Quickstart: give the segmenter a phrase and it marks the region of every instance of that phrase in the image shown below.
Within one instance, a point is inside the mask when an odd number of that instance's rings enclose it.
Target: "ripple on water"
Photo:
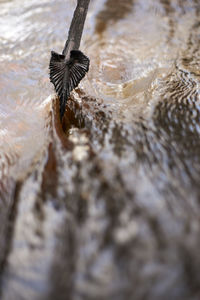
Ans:
[[[170,1],[166,2],[160,1],[155,2],[149,1],[144,5],[140,1],[128,2],[123,4],[126,9],[121,11],[117,4],[114,9],[111,1],[106,1],[106,6],[101,9],[98,13],[96,19],[96,28],[94,34],[87,39],[84,44],[85,51],[91,60],[90,71],[86,80],[81,83],[87,94],[97,98],[103,99],[105,104],[110,106],[116,114],[116,118],[125,119],[127,121],[135,118],[139,115],[146,117],[151,113],[157,102],[158,98],[154,96],[158,82],[174,71],[176,58],[184,51],[185,43],[189,37],[188,34],[191,26],[193,26],[192,15],[194,16],[193,4],[191,4],[191,10],[187,9],[190,4],[184,4],[187,10],[187,14],[183,14],[179,9],[179,3],[177,2],[172,5]],[[127,17],[123,18],[123,11]],[[104,14],[105,7],[108,13]],[[108,24],[102,27],[102,23]]]

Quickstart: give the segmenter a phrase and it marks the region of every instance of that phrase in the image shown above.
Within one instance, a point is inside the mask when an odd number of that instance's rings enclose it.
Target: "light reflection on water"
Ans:
[[[23,165],[17,167],[16,172],[11,171],[9,176],[18,177],[21,170],[26,170],[34,158],[48,143],[48,118],[50,111],[51,100],[43,102],[53,90],[49,82],[48,73],[48,64],[51,47],[56,47],[60,39],[66,36],[66,23],[69,23],[72,11],[69,9],[71,1],[64,5],[60,2],[55,2],[44,1],[40,3],[37,1],[23,1],[23,6],[21,1],[13,1],[1,3],[1,26],[0,37],[1,41],[0,52],[1,67],[0,76],[1,93],[0,102],[0,126],[1,134],[5,137],[0,139],[2,161],[1,159],[1,168],[8,164],[12,164]],[[59,18],[67,22],[60,28]],[[9,162],[5,157],[9,157]]]

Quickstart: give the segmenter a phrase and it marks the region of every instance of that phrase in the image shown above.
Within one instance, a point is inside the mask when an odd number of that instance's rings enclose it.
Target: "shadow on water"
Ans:
[[[9,173],[4,172],[2,183],[1,219],[3,223],[0,232],[1,249],[0,256],[1,296],[3,300],[34,299],[70,299],[105,300],[109,299],[198,300],[200,283],[199,270],[200,266],[199,251],[200,244],[199,203],[200,150],[199,71],[200,54],[199,49],[199,1],[135,1],[115,2],[107,0],[100,9],[94,0],[90,11],[96,14],[95,25],[88,22],[83,47],[91,58],[91,71],[69,99],[62,126],[59,120],[58,99],[52,97],[52,110],[48,101],[36,111],[33,132],[33,141],[30,145],[33,154],[26,156],[27,145],[20,151],[17,143],[14,149],[18,156],[5,170],[10,170],[10,165],[15,166]],[[12,176],[12,170],[24,169],[23,152],[29,167],[19,175]],[[62,47],[62,39],[55,41],[55,46]],[[124,53],[128,59],[124,61],[117,58]],[[34,135],[36,131],[42,131],[43,126],[46,134]],[[39,144],[34,151],[35,139]],[[19,190],[15,189],[16,183],[21,186]],[[95,36],[89,37],[92,29]],[[60,11],[64,8],[60,2]],[[119,76],[120,70],[124,76]]]
[[[132,9],[134,2],[134,0],[126,0],[122,2],[123,1],[117,0],[118,1],[111,0],[107,0],[104,5],[103,8],[98,14],[96,18],[96,22],[95,31],[99,34],[103,33],[104,32],[111,22],[112,25],[112,22],[116,22],[126,17],[126,14],[129,14],[131,9]]]

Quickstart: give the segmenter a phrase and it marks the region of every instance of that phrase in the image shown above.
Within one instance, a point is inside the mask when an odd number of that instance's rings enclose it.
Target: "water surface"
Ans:
[[[14,0],[0,2],[0,60],[1,64],[0,75],[0,219],[0,262],[1,296],[3,300],[34,299],[139,299],[158,300],[163,299],[198,300],[200,282],[199,271],[200,265],[199,254],[200,238],[199,210],[200,140],[199,113],[200,11],[199,1],[160,0],[92,1],[85,26],[81,48],[91,61],[89,73],[69,98],[62,129],[58,115],[58,102],[48,78],[48,64],[51,50],[62,51],[76,1],[62,1]]]

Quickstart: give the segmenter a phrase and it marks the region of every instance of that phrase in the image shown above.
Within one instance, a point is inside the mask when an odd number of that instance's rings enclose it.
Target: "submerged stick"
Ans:
[[[60,119],[62,120],[65,110],[66,103],[69,97],[71,91],[78,86],[79,82],[83,79],[86,73],[89,69],[89,59],[82,52],[78,50],[80,45],[83,29],[87,13],[90,0],[77,0],[77,4],[71,23],[68,35],[68,38],[65,44],[62,54],[59,54],[51,50],[51,57],[49,66],[50,72],[50,80],[54,85],[56,91],[59,97],[60,103]]]

